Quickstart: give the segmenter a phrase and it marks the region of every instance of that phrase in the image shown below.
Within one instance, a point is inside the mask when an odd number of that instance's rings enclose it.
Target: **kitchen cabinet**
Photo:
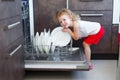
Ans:
[[[24,51],[22,45],[23,47],[23,32],[21,16],[21,1],[19,0],[6,1],[0,0],[0,45],[1,43],[0,48],[0,79],[3,80],[23,80],[24,78]]]
[[[21,3],[20,5],[21,1],[15,1],[17,0],[10,1],[6,1],[0,0],[0,20],[3,19],[4,19],[17,16],[18,15],[20,15],[21,11],[20,12],[21,8]]]

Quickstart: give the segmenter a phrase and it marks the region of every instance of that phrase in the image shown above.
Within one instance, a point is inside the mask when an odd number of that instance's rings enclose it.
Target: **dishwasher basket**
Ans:
[[[60,47],[62,46],[50,45],[34,45],[33,43],[33,39],[31,39],[31,42],[26,41],[27,40],[29,40],[25,38],[25,40],[23,47],[24,45],[25,55],[25,59],[32,60],[56,60],[54,61],[58,60],[57,61],[62,59],[63,57],[64,55],[64,57],[72,54],[72,39],[68,45],[64,46]]]

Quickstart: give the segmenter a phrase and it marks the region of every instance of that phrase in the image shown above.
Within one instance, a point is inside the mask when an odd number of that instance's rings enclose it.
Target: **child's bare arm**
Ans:
[[[76,40],[80,39],[79,32],[77,28],[74,28],[72,32],[69,28],[63,28],[62,32],[63,30],[63,32],[67,32],[71,35],[74,40]]]

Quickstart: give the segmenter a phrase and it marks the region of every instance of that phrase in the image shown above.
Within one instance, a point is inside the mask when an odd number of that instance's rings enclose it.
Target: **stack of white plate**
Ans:
[[[43,33],[42,31],[39,36],[39,33],[37,32],[33,40],[33,43],[36,51],[38,51],[38,49],[41,53],[44,52],[47,54],[49,54],[50,49],[50,47],[53,52],[54,52],[56,46],[60,46],[60,47],[68,45],[71,40],[71,36],[66,32],[64,32],[62,31],[62,27],[57,27],[54,29],[53,30],[50,34],[50,28],[47,33],[46,29],[45,28]]]

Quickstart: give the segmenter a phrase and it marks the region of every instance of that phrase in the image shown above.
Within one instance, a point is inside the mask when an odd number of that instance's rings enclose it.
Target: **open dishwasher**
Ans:
[[[52,43],[49,44],[51,45],[47,45],[45,44],[41,45],[40,43],[35,43],[37,42],[41,42],[39,41],[34,41],[33,37],[31,42],[27,41],[26,41],[24,45],[25,55],[25,69],[28,70],[45,70],[56,71],[61,70],[65,71],[76,70],[89,70],[89,67],[86,62],[83,49],[82,47],[72,47],[72,38],[70,41],[67,45],[63,46],[62,44],[62,46],[56,45]],[[49,38],[46,38],[46,40],[43,40],[45,41],[41,43],[48,42]],[[61,40],[57,40],[58,43]],[[62,38],[64,36],[63,34]]]
[[[83,50],[82,48],[73,48],[71,49],[67,47],[69,46],[63,47],[56,47],[55,51],[53,52],[48,53],[50,54],[39,53],[39,54],[35,52],[33,51],[35,50],[31,50],[32,48],[32,46],[27,46],[29,47],[28,50],[26,46],[25,50],[26,49],[25,53],[26,51],[25,56],[25,69],[28,70],[89,70],[89,68],[87,64],[85,63],[85,59],[84,55]]]

